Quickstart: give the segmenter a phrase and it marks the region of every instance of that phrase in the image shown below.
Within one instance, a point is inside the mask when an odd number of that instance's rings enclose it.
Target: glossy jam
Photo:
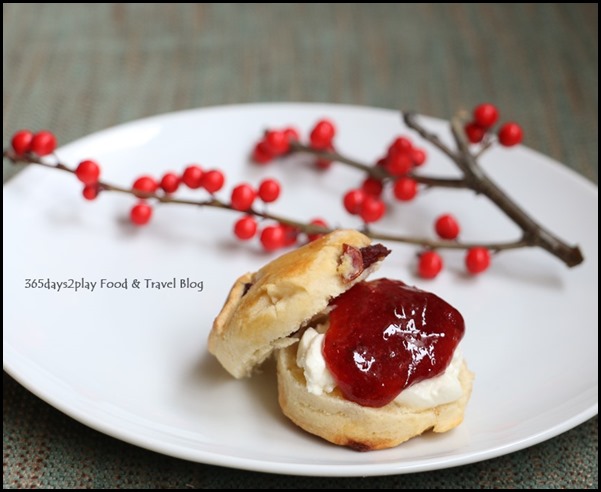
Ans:
[[[369,282],[361,282],[331,302],[330,325],[325,337],[323,352],[326,364],[345,398],[363,406],[380,407],[392,401],[404,389],[418,382],[442,374],[451,361],[454,351],[464,334],[464,320],[457,310],[435,295],[406,285],[400,281],[380,279]]]

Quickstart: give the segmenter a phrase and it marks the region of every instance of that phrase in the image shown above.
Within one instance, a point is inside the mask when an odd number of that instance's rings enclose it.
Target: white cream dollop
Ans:
[[[460,398],[463,392],[459,379],[459,375],[463,361],[461,352],[458,347],[454,353],[451,362],[444,372],[438,376],[424,380],[409,387],[404,390],[395,398],[395,402],[415,408],[427,408],[452,402]]]
[[[324,393],[332,392],[336,385],[334,380],[326,365],[322,352],[324,340],[324,334],[319,332],[313,328],[307,328],[301,338],[297,352],[297,364],[299,368],[303,369],[308,391],[313,394],[320,396]]]
[[[395,402],[414,408],[428,408],[451,402],[460,398],[463,392],[459,379],[459,375],[463,359],[461,352],[458,347],[454,353],[451,363],[441,375],[417,383],[404,390],[395,398]],[[335,388],[336,384],[326,365],[323,353],[324,334],[329,325],[318,325],[317,330],[313,328],[306,329],[299,343],[297,354],[297,366],[303,369],[308,392],[319,396],[325,393],[330,393]]]

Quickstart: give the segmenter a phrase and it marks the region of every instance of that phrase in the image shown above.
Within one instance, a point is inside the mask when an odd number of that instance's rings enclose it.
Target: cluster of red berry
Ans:
[[[237,185],[232,191],[231,200],[231,207],[236,210],[244,212],[249,212],[254,201],[257,197],[266,204],[274,202],[279,198],[281,190],[280,184],[277,180],[269,178],[262,181],[256,191],[251,185],[245,183]],[[260,232],[259,237],[261,244],[266,251],[275,251],[281,248],[291,246],[298,242],[300,234],[298,228],[288,224],[277,223],[264,226]],[[259,225],[255,217],[251,212],[236,220],[234,227],[234,234],[241,240],[249,240],[256,236],[259,231]],[[327,227],[324,221],[320,219],[314,219],[311,224]],[[310,242],[320,235],[307,235]]]
[[[291,246],[297,244],[300,238],[300,232],[298,228],[289,224],[276,223],[264,227],[260,233],[259,237],[263,248],[267,251],[272,252],[282,248]],[[251,215],[245,215],[236,222],[234,228],[235,235],[242,240],[247,240],[253,238],[258,233],[258,224],[255,218]],[[313,219],[309,224],[327,228],[326,222],[321,219]],[[323,234],[307,234],[308,241],[312,241],[320,237]]]
[[[254,147],[251,158],[255,163],[263,165],[272,161],[276,158],[288,154],[291,150],[291,143],[300,141],[300,133],[293,127],[288,127],[281,129],[269,129],[265,131],[263,137]],[[297,227],[283,224],[267,225],[261,232],[260,239],[263,248],[268,251],[274,251],[281,248],[291,246],[298,242],[300,233]],[[335,128],[331,121],[324,119],[318,121],[311,131],[309,136],[310,144],[313,149],[334,152],[333,139],[335,135]],[[257,222],[253,216],[247,215],[238,220],[235,225],[235,233],[238,238],[245,240],[255,237],[258,227]],[[315,163],[318,168],[325,169],[330,167],[332,161],[322,158],[318,158]],[[311,225],[327,228],[327,224],[321,217],[310,220]],[[307,234],[308,242],[319,238],[322,234]]]
[[[442,258],[436,251],[428,250],[419,254],[419,258],[417,270],[419,275],[423,278],[431,279],[436,277],[440,273],[443,268],[443,262]],[[483,272],[489,267],[491,258],[490,251],[483,247],[473,247],[467,250],[465,258],[465,265],[468,272],[472,274],[477,274]],[[450,240],[456,240],[460,232],[460,227],[458,222],[454,216],[450,214],[445,214],[438,217],[435,222],[435,230],[437,234],[441,239]]]
[[[483,141],[485,136],[489,135],[499,118],[499,113],[497,108],[492,104],[486,102],[475,107],[473,111],[473,120],[466,124],[464,128],[467,137],[470,142],[475,144]],[[499,143],[505,146],[513,146],[520,143],[523,139],[523,132],[521,126],[513,122],[507,122],[500,126],[497,133]]]
[[[225,182],[224,174],[218,170],[203,171],[200,166],[194,164],[187,167],[180,177],[173,172],[167,172],[158,180],[151,176],[145,175],[138,177],[131,186],[132,193],[140,199],[130,210],[130,220],[134,225],[146,225],[151,219],[153,212],[152,206],[145,199],[152,197],[160,190],[165,195],[170,195],[177,191],[181,183],[192,189],[203,188],[212,194],[220,190]],[[85,160],[80,162],[75,171],[75,175],[84,184],[83,197],[90,200],[96,199],[103,186],[99,183],[100,173],[100,166],[94,160]]]
[[[167,197],[175,193],[182,184],[191,190],[204,189],[212,196],[223,188],[225,181],[225,174],[218,169],[204,170],[197,164],[191,164],[179,175],[173,172],[167,172],[159,180],[147,174],[139,177],[133,182],[130,192],[140,199],[130,210],[130,219],[133,224],[140,226],[148,224],[153,216],[153,207],[147,200],[158,196]],[[259,214],[252,210],[255,200],[259,199],[266,204],[274,202],[279,198],[281,191],[281,184],[275,179],[267,178],[262,181],[256,189],[248,183],[237,184],[231,191],[230,201],[224,205],[236,211],[247,212],[234,223],[234,235],[242,240],[248,240],[256,236],[259,231],[259,225],[255,216]],[[13,151],[19,156],[33,154],[40,157],[53,153],[57,144],[55,136],[50,131],[42,131],[35,134],[27,130],[22,130],[14,134],[12,141]],[[293,226],[277,223],[263,227],[260,233],[260,242],[265,250],[272,251],[295,244],[299,238],[299,230]],[[115,189],[100,182],[101,168],[96,161],[88,159],[80,162],[73,172],[84,185],[82,193],[86,200],[95,200],[103,189]],[[298,133],[293,129],[287,129],[283,132],[273,131],[267,132],[264,140],[254,154],[255,157],[268,153],[270,160],[291,150],[289,143],[292,139],[298,140]],[[327,224],[321,219],[314,219],[311,224],[326,228]],[[317,239],[321,234],[310,234],[306,237],[311,241]]]
[[[298,131],[292,127],[287,127],[281,130],[275,129],[270,129],[265,132],[263,137],[255,146],[253,150],[252,157],[253,161],[259,164],[267,164],[277,157],[281,157],[291,151],[291,143],[300,141],[300,136]],[[320,151],[334,152],[333,140],[336,130],[331,120],[323,119],[317,122],[311,131],[309,136],[310,146],[314,149]],[[315,162],[316,166],[321,169],[328,169],[331,165],[333,161],[323,158],[317,158]]]
[[[415,167],[422,166],[426,161],[427,155],[424,149],[415,147],[408,137],[398,137],[390,145],[385,156],[377,161],[376,166],[382,166],[393,179],[389,180],[382,180],[371,177],[366,178],[360,188],[350,190],[343,196],[343,203],[346,210],[351,214],[360,216],[365,223],[377,222],[385,215],[386,205],[381,197],[386,182],[392,182],[394,196],[400,201],[410,201],[418,194],[418,183],[408,175]],[[257,164],[267,164],[275,158],[280,157],[290,152],[292,142],[298,142],[300,138],[297,130],[291,127],[280,130],[270,129],[265,132],[263,137],[255,146],[251,157]],[[335,152],[333,140],[337,130],[330,120],[321,119],[312,128],[309,135],[309,147],[319,151]],[[326,169],[331,165],[331,161],[323,158],[317,158],[315,164],[319,169]]]
[[[343,196],[343,205],[348,213],[359,216],[366,225],[381,220],[387,212],[387,206],[382,197],[386,184],[392,185],[392,194],[398,201],[405,202],[413,200],[418,195],[419,185],[411,176],[412,171],[426,163],[427,154],[424,149],[416,147],[407,136],[398,136],[389,146],[385,155],[373,165],[387,170],[387,176],[380,180],[369,175],[359,187],[347,191]],[[259,164],[266,164],[276,158],[288,154],[291,150],[291,141],[299,142],[299,132],[291,127],[280,130],[269,129],[255,146],[252,155],[253,160]],[[331,121],[322,119],[315,124],[309,135],[309,147],[318,150],[334,151],[333,139],[337,131]],[[443,269],[443,259],[434,249],[420,252],[417,270],[419,275],[424,278],[435,278]],[[465,262],[468,272],[475,274],[485,271],[489,267],[491,255],[488,249],[481,247],[473,247],[466,252]],[[435,231],[441,239],[453,241],[458,238],[460,229],[457,220],[450,214],[440,215],[435,222]],[[498,120],[498,112],[492,104],[483,104],[474,109],[475,123],[469,123],[483,129],[482,137]],[[252,230],[251,238],[256,232],[256,224],[251,216],[240,219],[242,230]],[[292,244],[284,239],[286,233],[281,231],[277,233],[270,231],[269,237],[283,238],[278,241],[278,247]],[[328,168],[331,162],[318,159],[316,163],[318,168]],[[507,130],[503,130],[501,141],[508,145]],[[288,228],[288,236],[294,237],[294,229]],[[245,234],[236,233],[241,239],[245,239]],[[274,250],[265,245],[262,234],[261,239],[267,250]],[[318,224],[326,224],[322,220]]]
[[[299,134],[297,130],[291,127],[281,130],[270,130],[266,131],[263,138],[255,146],[252,155],[252,159],[259,164],[266,164],[270,162],[275,158],[283,155],[289,152],[291,141],[299,141]]]
[[[381,197],[386,183],[391,182],[393,194],[398,201],[412,201],[418,193],[418,183],[408,175],[416,168],[425,164],[427,157],[425,150],[414,147],[412,142],[409,138],[402,136],[395,139],[390,145],[385,156],[378,160],[375,165],[383,167],[392,178],[385,180],[381,180],[368,176],[363,182],[360,188],[350,189],[343,197],[343,205],[350,214],[359,216],[366,224],[379,221],[386,214],[386,205]]]
[[[57,145],[57,141],[54,135],[50,132],[45,130],[37,132],[35,134],[28,130],[20,130],[14,134],[11,141],[12,147],[17,155],[24,155],[30,153],[36,154],[41,157],[53,153]]]
[[[201,186],[203,176],[211,174],[207,181],[207,189],[211,188],[220,189],[224,182],[224,175],[219,171],[211,171],[204,173],[199,166],[193,165],[187,167],[181,177],[172,172],[165,173],[160,180],[148,175],[137,177],[131,187],[132,193],[140,199],[130,210],[130,219],[133,224],[142,226],[150,222],[153,212],[152,206],[145,199],[154,196],[160,188],[164,194],[171,194],[176,192],[182,182],[195,189]],[[100,166],[94,160],[85,160],[79,163],[75,171],[76,177],[84,184],[83,197],[89,200],[94,200],[102,189],[99,182],[100,174]]]

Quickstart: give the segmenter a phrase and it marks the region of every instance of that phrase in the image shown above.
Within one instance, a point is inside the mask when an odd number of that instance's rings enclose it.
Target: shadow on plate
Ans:
[[[286,420],[279,407],[278,400],[275,361],[271,358],[263,364],[259,370],[251,377],[238,380],[227,373],[214,356],[205,351],[191,369],[185,373],[178,392],[186,397],[180,398],[180,402],[199,415],[212,412],[214,408],[218,411],[220,407],[219,403],[228,402],[228,408],[221,407],[221,411],[226,413],[231,411],[237,415],[257,412],[268,415],[270,419]]]

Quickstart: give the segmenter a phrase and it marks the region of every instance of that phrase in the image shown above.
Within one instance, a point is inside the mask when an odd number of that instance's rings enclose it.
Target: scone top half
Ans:
[[[236,378],[246,377],[276,349],[285,347],[297,341],[293,335],[308,322],[327,309],[329,301],[366,278],[390,252],[380,244],[370,246],[371,240],[366,236],[354,230],[338,230],[275,259],[256,272],[243,275],[234,284],[221,311],[215,320],[209,338],[209,351],[216,356],[225,369]]]

